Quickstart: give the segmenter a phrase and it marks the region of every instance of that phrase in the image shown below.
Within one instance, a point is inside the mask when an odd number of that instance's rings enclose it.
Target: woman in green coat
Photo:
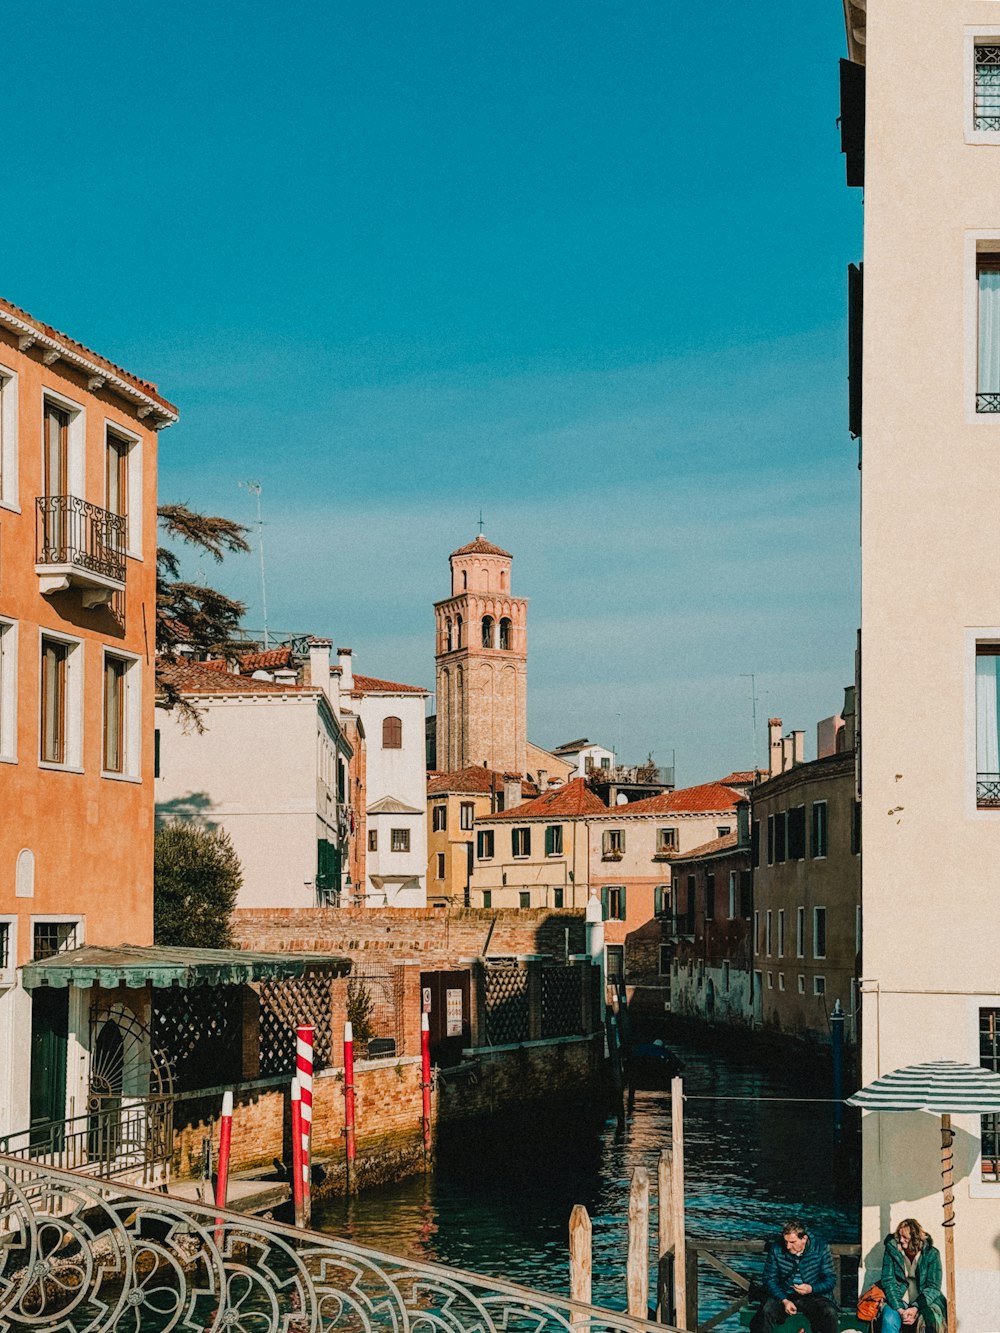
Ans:
[[[907,1218],[885,1240],[880,1284],[885,1294],[885,1302],[881,1314],[881,1333],[900,1333],[900,1329],[923,1327],[929,1333],[944,1333],[946,1326],[946,1301],[941,1291],[942,1271],[941,1259],[928,1234],[915,1219]]]

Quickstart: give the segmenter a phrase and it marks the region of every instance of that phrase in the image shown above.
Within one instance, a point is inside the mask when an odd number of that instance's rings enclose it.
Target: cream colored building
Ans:
[[[859,277],[853,277],[851,385],[852,426],[863,436],[862,494],[861,785],[862,794],[862,1075],[864,1082],[899,1067],[942,1058],[998,1067],[1000,1053],[1000,958],[995,927],[1000,841],[1000,749],[999,745],[1000,581],[996,576],[1000,442],[1000,5],[990,0],[846,0],[848,51],[856,69],[846,69],[843,132],[850,181],[864,184],[863,334],[859,340]],[[1000,1117],[955,1116],[957,1316],[961,1333],[987,1333],[1000,1327]],[[863,1251],[876,1264],[883,1235],[903,1217],[916,1216],[941,1240],[940,1123],[928,1114],[867,1114],[863,1126]]]
[[[470,905],[470,886],[473,871],[476,821],[520,804],[524,797],[537,794],[534,786],[478,766],[471,766],[454,773],[432,773],[427,776],[427,898],[430,905],[445,904]]]

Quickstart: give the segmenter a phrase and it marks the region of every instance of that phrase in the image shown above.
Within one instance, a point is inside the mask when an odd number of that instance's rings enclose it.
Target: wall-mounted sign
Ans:
[[[432,1007],[432,992],[430,987],[422,987],[422,1012],[430,1014]]]
[[[462,1000],[462,989],[447,989],[446,994],[446,1037],[461,1036],[463,1027]]]

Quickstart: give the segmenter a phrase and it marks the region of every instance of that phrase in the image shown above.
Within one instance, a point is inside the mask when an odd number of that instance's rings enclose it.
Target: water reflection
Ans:
[[[314,1210],[317,1226],[363,1244],[564,1293],[568,1291],[567,1224],[573,1204],[584,1203],[594,1223],[594,1303],[624,1309],[627,1196],[633,1167],[644,1164],[655,1182],[658,1154],[671,1141],[669,1096],[640,1092],[623,1131],[613,1121],[598,1124],[573,1106],[554,1122],[513,1129],[504,1119],[445,1147],[435,1177],[420,1177],[359,1198],[323,1200]],[[858,1240],[858,1175],[856,1122],[848,1115],[841,1141],[834,1135],[832,1106],[805,1102],[770,1101],[766,1098],[829,1096],[829,1081],[794,1062],[776,1062],[764,1067],[758,1059],[678,1044],[685,1067],[686,1194],[689,1233],[700,1237],[754,1238],[770,1235],[788,1213],[800,1213],[831,1241]],[[702,1319],[734,1293],[724,1279],[702,1268]]]

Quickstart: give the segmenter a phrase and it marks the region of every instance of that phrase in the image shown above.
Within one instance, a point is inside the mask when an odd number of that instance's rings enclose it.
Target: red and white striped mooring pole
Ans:
[[[425,1158],[429,1157],[431,1144],[431,1074],[428,1015],[425,1011],[421,1016],[421,1063],[422,1113],[423,1139]]]
[[[311,1137],[313,1102],[313,1048],[314,1028],[310,1024],[297,1027],[296,1040],[296,1072],[300,1087],[301,1138],[302,1158],[303,1204],[304,1225],[309,1226],[311,1211]]]
[[[291,1084],[292,1176],[293,1198],[295,1226],[304,1227],[303,1203],[304,1199],[304,1170],[301,1111],[301,1091],[299,1079],[293,1076]]]
[[[217,1207],[225,1208],[227,1200],[229,1166],[231,1151],[233,1104],[233,1091],[226,1091],[223,1095],[222,1110],[220,1122],[219,1144],[215,1199]],[[216,1217],[217,1237],[221,1232],[222,1218]]]
[[[344,1023],[344,1083],[345,1105],[345,1132],[348,1179],[351,1167],[354,1163],[356,1151],[355,1130],[355,1096],[352,1022],[349,1020]]]

